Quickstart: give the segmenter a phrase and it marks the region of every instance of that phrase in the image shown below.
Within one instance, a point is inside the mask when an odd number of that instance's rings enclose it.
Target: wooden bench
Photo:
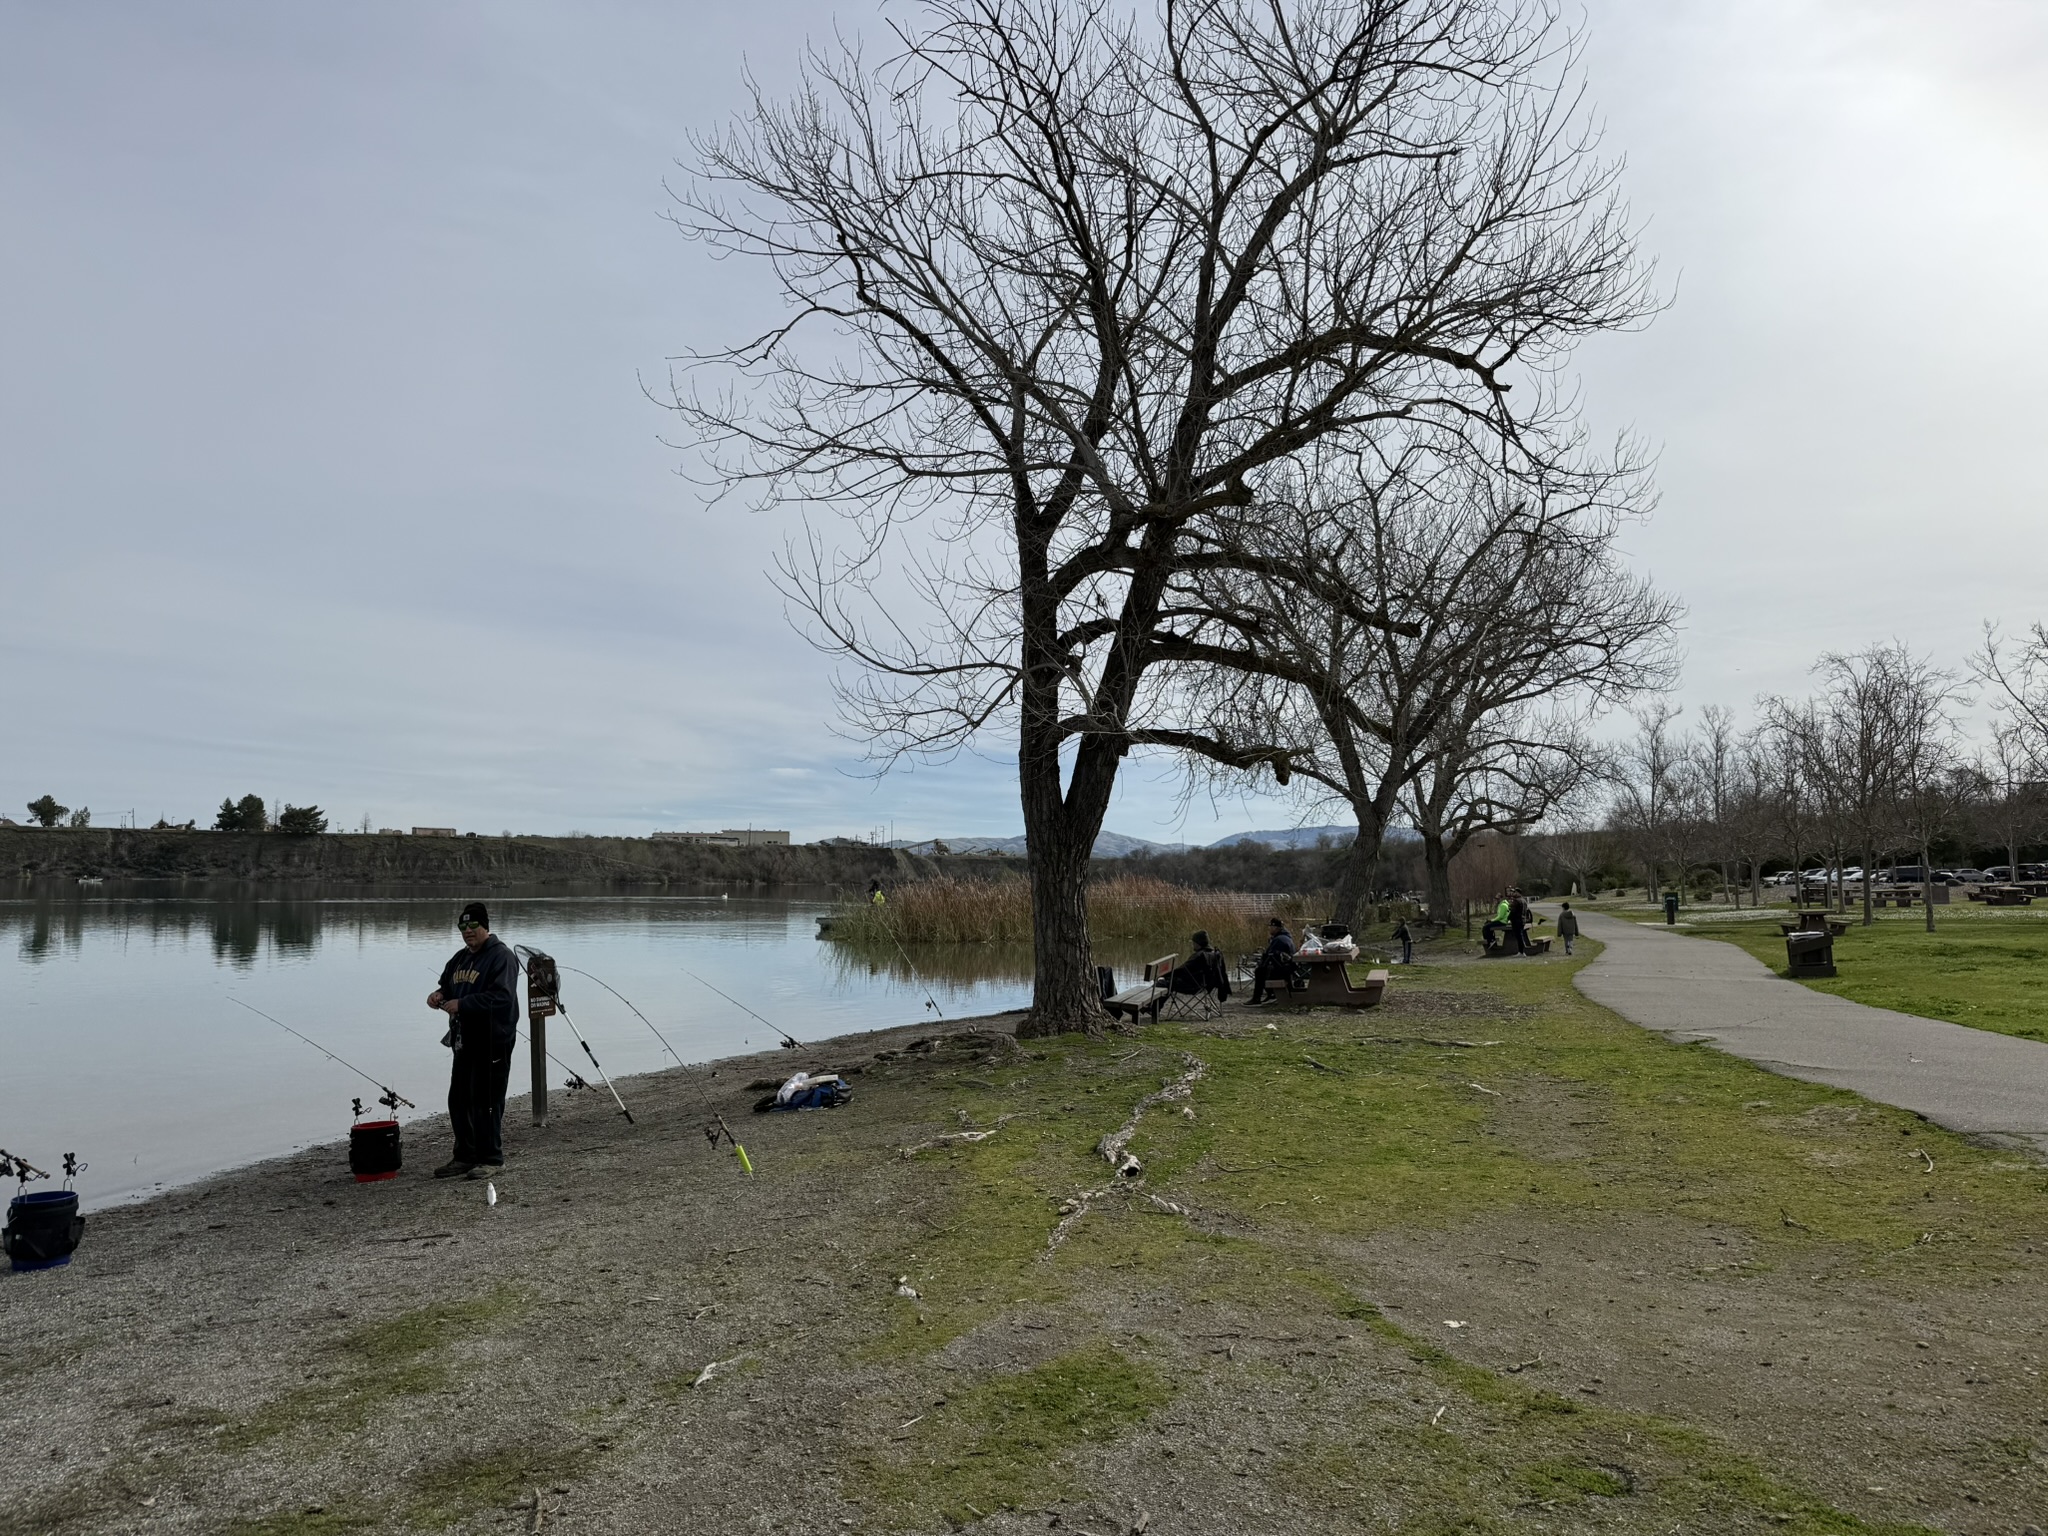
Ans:
[[[1114,1016],[1126,1014],[1134,1021],[1147,1014],[1155,1024],[1170,994],[1171,973],[1178,959],[1177,953],[1156,958],[1144,967],[1142,984],[1118,993],[1106,1000],[1104,1006]]]

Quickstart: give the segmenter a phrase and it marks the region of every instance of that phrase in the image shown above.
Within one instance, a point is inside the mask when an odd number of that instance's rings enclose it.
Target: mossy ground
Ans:
[[[2040,981],[2048,971],[2048,909],[1989,909],[1958,901],[1936,909],[1936,932],[1926,932],[1924,911],[1882,911],[1867,928],[1858,910],[1845,914],[1849,929],[1834,942],[1837,977],[1804,979],[1804,985],[1863,1003],[2030,1039],[2048,1041],[2048,1002]],[[1692,933],[1732,942],[1781,973],[1786,965],[1785,943],[1777,922],[1731,915],[1695,917],[1688,925]]]

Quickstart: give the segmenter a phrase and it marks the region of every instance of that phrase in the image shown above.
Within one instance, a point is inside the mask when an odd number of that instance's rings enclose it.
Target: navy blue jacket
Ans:
[[[445,1000],[455,1000],[460,1005],[453,1019],[458,1041],[463,1047],[508,1050],[516,1039],[519,1010],[517,993],[518,963],[512,949],[493,935],[474,953],[466,945],[453,956],[441,973],[440,988]]]

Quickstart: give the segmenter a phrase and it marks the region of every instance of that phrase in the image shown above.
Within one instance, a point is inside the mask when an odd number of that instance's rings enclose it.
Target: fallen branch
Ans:
[[[715,1373],[725,1370],[746,1360],[749,1356],[741,1355],[726,1360],[710,1362],[704,1366],[692,1383],[692,1390],[700,1388],[712,1380]]]
[[[1181,1076],[1139,1100],[1121,1127],[1099,1140],[1096,1149],[1114,1171],[1111,1183],[1078,1193],[1060,1206],[1060,1219],[1048,1237],[1045,1255],[1052,1253],[1097,1203],[1119,1189],[1131,1188],[1144,1175],[1141,1161],[1127,1149],[1146,1110],[1171,1103],[1182,1103],[1192,1097],[1193,1085],[1206,1074],[1206,1064],[1191,1053],[1182,1053],[1186,1068]],[[1154,1204],[1174,1214],[1187,1215],[1187,1210],[1148,1193]]]
[[[1501,1093],[1475,1081],[1470,1081],[1465,1085],[1485,1094],[1496,1097],[1505,1097]]]
[[[1344,1075],[1343,1070],[1331,1067],[1304,1053],[1301,1059],[1313,1068],[1324,1073],[1334,1075]]]
[[[957,1143],[970,1144],[984,1141],[992,1137],[1008,1122],[1022,1116],[1020,1112],[1001,1116],[990,1128],[945,1134],[899,1149],[901,1157],[908,1158],[919,1152],[944,1145]]]

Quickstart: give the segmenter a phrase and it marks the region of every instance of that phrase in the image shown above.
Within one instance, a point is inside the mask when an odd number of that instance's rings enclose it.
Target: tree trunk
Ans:
[[[1931,934],[1936,928],[1932,894],[1934,881],[1931,865],[1931,845],[1923,839],[1920,850],[1923,879],[1923,904],[1925,915],[1925,931]]]
[[[1355,840],[1344,856],[1335,890],[1332,921],[1355,929],[1358,923],[1358,909],[1371,893],[1383,848],[1383,837],[1379,823],[1360,815]]]
[[[1448,928],[1454,920],[1447,857],[1440,838],[1425,832],[1422,838],[1429,914],[1432,921]]]
[[[1867,843],[1863,852],[1863,864],[1861,880],[1863,915],[1863,924],[1868,927],[1874,923],[1873,900],[1873,892],[1872,888],[1874,855]]]

